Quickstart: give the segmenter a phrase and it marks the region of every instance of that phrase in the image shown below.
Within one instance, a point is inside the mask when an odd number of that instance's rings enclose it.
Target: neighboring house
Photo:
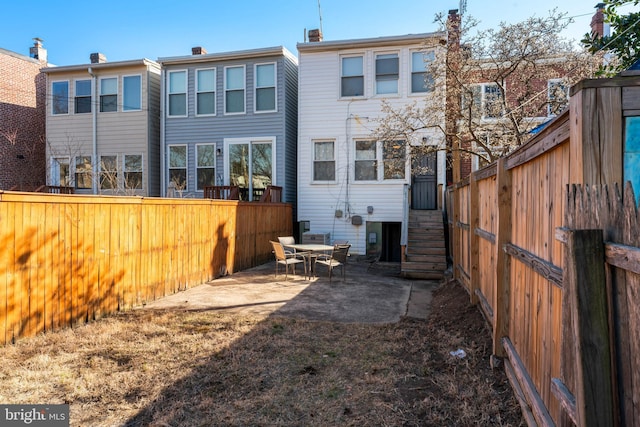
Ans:
[[[30,57],[6,50],[0,48],[0,189],[32,190],[45,184],[45,109],[46,77],[40,70],[47,65],[47,54],[40,39],[35,39],[34,46],[30,48]]]
[[[441,60],[447,33],[434,33],[340,41],[324,41],[317,30],[311,30],[310,42],[298,44],[299,58],[298,212],[299,230],[330,237],[329,241],[348,240],[353,254],[381,254],[383,260],[400,262],[402,229],[407,226],[407,209],[428,210],[438,208],[437,186],[445,181],[445,153],[410,156],[403,142],[382,144],[371,136],[383,114],[383,99],[396,109],[417,102],[422,106],[428,101],[435,111],[442,111],[442,126],[444,126],[444,95],[432,96],[445,85],[430,83],[443,78],[429,75],[429,61]],[[424,133],[420,139],[429,144],[441,144],[442,132]],[[409,186],[413,200],[409,200]]]
[[[92,53],[88,64],[44,68],[43,72],[47,74],[47,150],[48,184],[55,186],[73,186],[76,193],[154,196],[160,196],[160,65],[150,59],[144,59],[110,62],[100,53]]]
[[[240,187],[241,200],[257,201],[267,185],[282,186],[282,201],[296,205],[297,95],[297,58],[283,47],[277,47],[209,54],[201,47],[195,47],[189,56],[159,58],[163,74],[162,146],[163,150],[163,195],[181,195],[185,197],[203,197],[203,191],[206,186],[231,185]]]

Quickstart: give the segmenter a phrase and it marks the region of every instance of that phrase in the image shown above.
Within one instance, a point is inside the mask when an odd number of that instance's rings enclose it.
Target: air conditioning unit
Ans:
[[[330,245],[330,233],[317,233],[305,232],[302,236],[302,244],[319,244]]]

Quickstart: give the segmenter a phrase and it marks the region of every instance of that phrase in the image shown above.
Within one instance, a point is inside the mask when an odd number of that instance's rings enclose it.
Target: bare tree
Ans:
[[[569,87],[584,78],[594,76],[601,58],[594,57],[584,51],[578,51],[571,42],[560,37],[559,33],[572,21],[555,9],[546,17],[532,17],[522,22],[513,24],[501,23],[497,29],[476,31],[477,20],[466,17],[463,23],[457,13],[436,16],[436,21],[446,28],[448,35],[446,58],[437,58],[427,64],[428,78],[436,88],[422,100],[399,108],[384,103],[383,114],[374,133],[382,141],[406,141],[410,150],[428,152],[437,151],[456,152],[464,157],[476,156],[489,163],[528,140],[532,135],[532,130],[567,107]],[[446,99],[444,118],[442,110],[433,107],[434,98]],[[440,138],[424,138],[424,132],[440,133]]]

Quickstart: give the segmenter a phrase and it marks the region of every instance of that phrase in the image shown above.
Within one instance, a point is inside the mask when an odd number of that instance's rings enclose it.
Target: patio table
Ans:
[[[332,251],[334,247],[330,245],[320,244],[288,244],[282,246],[289,248],[295,249],[296,251],[300,251],[299,255],[303,256],[305,260],[308,259],[309,267],[308,272],[308,277],[311,278],[312,271],[315,276],[315,272],[311,269],[313,269],[312,259],[319,253],[323,253],[328,251]]]

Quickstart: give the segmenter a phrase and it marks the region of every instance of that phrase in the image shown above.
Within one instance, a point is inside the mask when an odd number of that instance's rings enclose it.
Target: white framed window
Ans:
[[[54,81],[51,86],[52,100],[51,115],[63,115],[69,113],[69,81]]]
[[[70,175],[70,161],[69,157],[56,157],[51,159],[50,184],[54,186],[71,186]]]
[[[208,69],[200,69],[196,70],[196,115],[201,116],[211,116],[216,114],[216,68],[210,68]]]
[[[377,144],[375,140],[356,140],[355,144],[354,177],[355,181],[376,181],[378,176],[377,171],[378,166],[377,157]]]
[[[568,106],[569,98],[569,88],[562,79],[552,79],[548,81],[548,101],[547,116],[554,116],[558,114]]]
[[[139,154],[124,154],[124,189],[143,189],[143,156]]]
[[[216,144],[196,144],[196,181],[197,185],[196,189],[199,191],[203,191],[205,186],[211,186],[215,185],[215,181],[216,175],[215,171],[216,153]]]
[[[431,65],[435,58],[435,53],[432,51],[428,52],[412,52],[411,86],[411,94],[430,92],[434,90],[434,79],[430,69]]]
[[[398,94],[399,64],[398,53],[392,53],[390,54],[377,54],[375,60],[376,84],[376,94]]]
[[[130,75],[128,76],[123,76],[123,98],[122,111],[140,111],[142,108],[142,79],[141,75]]]
[[[405,179],[406,175],[406,146],[405,141],[385,141],[382,145],[383,173],[383,180],[390,180]]]
[[[276,63],[268,63],[264,64],[255,64],[255,112],[273,112],[277,110],[276,87]]]
[[[313,181],[335,181],[336,179],[335,142],[333,140],[323,140],[321,141],[314,141]]]
[[[75,177],[75,189],[92,189],[92,180],[93,176],[92,157],[90,156],[75,156],[75,169],[74,173]]]
[[[225,67],[225,76],[224,80],[225,84],[225,114],[241,114],[245,113],[245,65],[240,66]]]
[[[187,190],[187,145],[168,145],[168,152],[169,182],[173,183],[177,190]]]
[[[167,75],[168,83],[168,89],[167,93],[168,99],[168,106],[167,113],[169,117],[183,117],[187,116],[187,70],[181,70],[179,71],[169,71]]]
[[[472,118],[487,120],[498,119],[503,116],[503,99],[501,90],[497,83],[482,83],[469,86],[469,91],[464,94],[462,102],[463,112],[471,107]]]
[[[100,174],[99,188],[102,190],[116,189],[119,187],[118,182],[118,160],[116,155],[101,155],[99,164]]]
[[[100,112],[113,112],[117,111],[118,103],[117,97],[118,89],[118,79],[115,77],[108,78],[101,78],[99,88],[100,86]]]
[[[364,79],[363,56],[341,57],[341,97],[357,97],[364,96]]]
[[[74,112],[75,114],[90,113],[92,110],[92,80],[75,80]]]

